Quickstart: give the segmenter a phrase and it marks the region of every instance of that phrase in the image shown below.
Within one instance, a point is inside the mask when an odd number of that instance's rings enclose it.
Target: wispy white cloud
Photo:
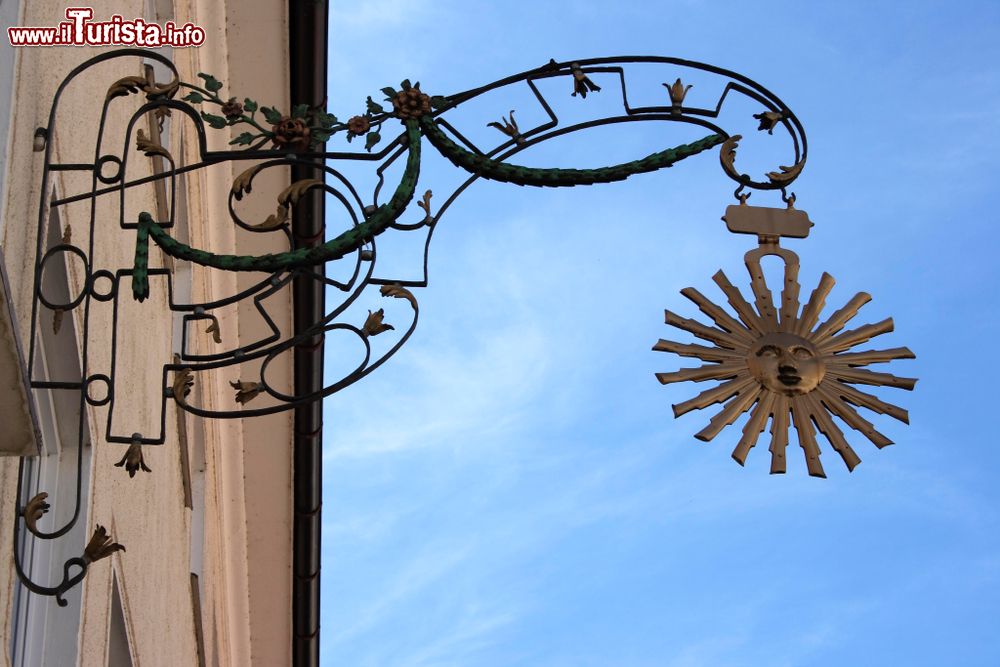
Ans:
[[[407,601],[415,594],[425,590],[429,587],[444,584],[443,580],[460,564],[467,559],[470,553],[468,546],[460,543],[436,544],[424,549],[412,558],[353,615],[353,621],[348,625],[339,629],[336,641],[345,642],[352,640],[356,635],[369,631],[389,613],[396,613],[402,603]]]
[[[407,651],[407,655],[394,664],[404,667],[443,667],[450,664],[456,667],[473,664],[483,651],[490,648],[496,641],[496,636],[498,632],[517,620],[517,614],[509,609],[494,611],[487,609],[476,608],[468,610],[457,618],[457,622],[442,633],[437,634],[424,644]]]
[[[416,349],[398,360],[400,373],[419,379],[419,390],[409,394],[406,390],[418,384],[412,381],[397,389],[398,397],[393,400],[393,419],[389,424],[378,417],[385,414],[386,407],[373,408],[373,402],[364,401],[348,419],[349,426],[339,430],[326,446],[324,457],[327,461],[376,455],[453,442],[475,432],[477,439],[488,439],[517,425],[525,407],[538,393],[547,371],[544,335],[526,325],[490,334],[471,350],[444,350]]]

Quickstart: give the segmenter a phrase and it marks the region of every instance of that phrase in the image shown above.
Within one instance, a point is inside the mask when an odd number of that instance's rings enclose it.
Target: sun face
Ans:
[[[808,393],[817,387],[825,375],[825,363],[818,349],[803,337],[788,333],[772,332],[761,337],[751,348],[747,356],[747,365],[750,372],[761,385],[774,392],[788,396],[796,396]]]
[[[816,431],[820,432],[851,470],[861,461],[832,417],[861,432],[879,448],[893,443],[855,410],[860,406],[908,423],[907,411],[851,386],[856,384],[913,389],[916,380],[861,368],[870,364],[915,357],[908,348],[847,352],[852,348],[893,329],[892,318],[844,331],[844,327],[872,297],[861,292],[821,324],[817,324],[835,280],[825,273],[803,308],[799,311],[798,256],[774,244],[763,244],[745,255],[755,305],[751,305],[720,270],[713,278],[735,313],[736,318],[691,287],[681,290],[716,326],[709,326],[666,311],[666,323],[712,343],[712,347],[661,340],[652,349],[701,359],[705,365],[657,375],[661,383],[716,380],[719,384],[673,407],[675,417],[719,403],[725,405],[695,437],[708,442],[748,411],[750,415],[732,455],[741,466],[770,422],[771,473],[785,473],[789,426],[794,426],[811,476],[825,477]],[[780,307],[776,307],[760,266],[761,257],[775,254],[785,262]]]

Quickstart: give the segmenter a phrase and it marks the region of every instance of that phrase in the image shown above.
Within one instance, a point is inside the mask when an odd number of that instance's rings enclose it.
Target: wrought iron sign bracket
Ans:
[[[30,377],[32,388],[74,392],[83,406],[107,407],[106,442],[128,445],[119,464],[131,476],[148,471],[142,449],[165,441],[166,402],[202,417],[243,418],[274,413],[317,401],[359,381],[391,358],[414,333],[420,310],[413,289],[427,285],[427,255],[434,228],[457,197],[478,178],[541,188],[610,183],[668,167],[717,147],[723,173],[736,183],[735,198],[724,218],[731,232],[757,235],[759,244],[744,257],[751,279],[752,303],[719,271],[714,277],[735,313],[735,317],[691,287],[681,291],[713,322],[710,326],[667,312],[665,322],[712,344],[706,346],[660,340],[653,349],[702,360],[702,367],[656,374],[661,383],[714,380],[720,384],[673,408],[676,416],[721,402],[724,407],[696,437],[708,441],[747,412],[751,414],[732,456],[741,464],[770,421],[772,473],[784,472],[789,425],[795,426],[811,475],[824,476],[815,430],[819,429],[851,470],[860,460],[831,416],[862,432],[879,448],[890,442],[854,410],[859,406],[906,421],[906,411],[850,386],[859,383],[912,389],[915,380],[864,370],[867,364],[914,357],[906,347],[850,353],[848,349],[892,329],[892,319],[843,332],[845,324],[870,297],[862,292],[821,324],[819,317],[834,280],[827,275],[800,310],[797,254],[779,246],[780,238],[805,238],[812,224],[788,190],[807,164],[807,139],[798,118],[777,96],[745,76],[707,64],[667,57],[600,58],[550,63],[454,95],[432,95],[410,81],[382,89],[384,100],[366,99],[362,111],[343,121],[323,109],[298,104],[286,112],[224,90],[224,83],[203,72],[197,82],[181,82],[171,62],[156,52],[128,49],[99,55],[74,69],[55,93],[48,127],[40,128],[45,155],[38,224],[28,369],[33,368],[42,313],[80,310],[83,337],[82,382],[66,382]],[[177,360],[163,364],[159,433],[121,434],[113,430],[118,385],[114,363],[118,329],[132,325],[119,319],[119,303],[149,297],[151,276],[167,282],[169,308],[182,322],[182,350]],[[248,233],[276,235],[289,245],[284,252],[255,256],[218,253],[189,245],[174,234],[175,201],[171,198],[166,219],[152,211],[131,212],[127,196],[137,188],[165,180],[173,194],[180,175],[227,162],[248,163],[229,188],[229,214],[233,225]],[[511,161],[521,152],[547,140],[596,127],[636,122],[678,123],[702,129],[705,135],[628,162],[592,169],[525,167]],[[120,58],[156,61],[173,73],[172,81],[157,83],[135,75],[112,82],[104,97],[92,163],[57,163],[51,145],[61,95],[72,81],[100,63]],[[359,345],[359,364],[318,391],[293,396],[268,382],[268,365],[300,343],[333,331],[354,335]],[[46,246],[47,211],[104,197],[119,199],[118,233],[135,245],[134,260],[127,266],[99,266],[94,258],[94,235],[113,232],[91,212],[88,247],[77,246],[69,239]],[[266,301],[316,264],[334,261],[351,266],[345,282],[320,277],[336,304],[308,330],[284,338],[268,311]],[[735,167],[740,136],[717,124],[735,97],[758,108],[749,122],[760,132],[783,135],[791,149],[787,163],[755,179]],[[152,246],[175,260],[222,270],[265,274],[250,287],[208,303],[186,303],[175,297],[170,269],[150,267]],[[344,207],[342,230],[317,247],[294,247],[288,216],[306,191],[325,191]],[[457,110],[464,104],[515,88],[526,91],[544,122],[522,127],[527,112],[498,103],[495,120],[485,124],[496,130],[495,141],[483,146],[458,129]],[[308,163],[326,175],[294,182],[277,195],[273,214],[259,222],[241,219],[236,203],[253,194],[255,181],[263,171]],[[424,235],[422,280],[376,274],[378,236],[389,232]],[[47,587],[28,580],[17,560],[17,574],[31,591],[58,598],[82,579],[90,563],[120,549],[99,525],[82,556],[67,561],[62,582]],[[223,349],[218,311],[250,298],[270,334],[238,347]],[[419,189],[423,153],[430,147],[468,177],[436,207],[429,189]],[[49,262],[71,255],[83,261],[84,288],[68,302],[53,301],[41,281]],[[139,126],[147,115],[193,126],[198,153],[182,161]],[[111,366],[102,370],[87,352],[92,305],[107,302],[114,304]],[[44,492],[26,500],[19,481],[19,521],[13,537],[16,555],[25,530],[37,539],[55,539],[69,531],[80,512],[65,526],[45,532],[37,525],[48,508]],[[220,409],[194,403],[191,389],[203,372],[232,368],[233,405]],[[614,114],[566,124],[557,113],[552,90],[583,105],[596,94],[616,101]],[[409,323],[392,322],[382,307],[360,320],[348,320],[346,310],[370,289],[409,305]],[[92,176],[92,188],[45,202],[52,173],[71,170]],[[375,164],[379,182],[365,199],[337,167],[350,162]],[[768,254],[785,262],[779,305],[775,305],[759,263]],[[711,80],[719,92],[704,106],[689,105],[692,75]],[[111,105],[132,105],[124,137],[105,136]],[[197,321],[213,337],[218,351],[205,354],[188,345],[189,325]],[[751,191],[779,191],[786,208],[751,207],[746,201]],[[662,71],[662,88],[635,90],[633,69]],[[129,160],[151,160],[166,163],[151,175],[127,179]],[[209,151],[207,132],[228,132],[233,150]],[[392,167],[403,173],[387,198],[382,200],[385,175]],[[372,338],[388,334],[396,341],[375,351]],[[338,151],[318,152],[318,145],[344,139]],[[402,221],[414,202],[421,211],[414,222]],[[254,378],[243,374],[251,361],[260,367]]]

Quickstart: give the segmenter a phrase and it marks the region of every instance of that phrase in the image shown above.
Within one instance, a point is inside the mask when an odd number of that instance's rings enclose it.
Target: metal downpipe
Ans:
[[[293,444],[293,511],[292,654],[294,667],[319,667],[321,517],[322,495],[322,401],[317,401],[294,409]],[[327,58],[328,4],[327,0],[289,0],[289,79],[291,104],[305,104],[322,109],[327,104]],[[320,264],[307,269],[293,280],[293,332],[298,335],[322,318],[324,311],[324,266]],[[322,245],[325,237],[325,215],[324,192],[313,188],[296,204],[292,217],[292,230],[295,248]],[[294,347],[294,395],[304,395],[323,388],[324,341],[322,335],[318,335]],[[305,162],[291,167],[291,181],[325,178],[319,162]]]

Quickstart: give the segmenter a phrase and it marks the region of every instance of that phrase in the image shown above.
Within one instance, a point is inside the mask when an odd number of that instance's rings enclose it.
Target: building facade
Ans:
[[[50,107],[65,76],[86,60],[117,46],[10,46],[5,36],[0,45],[0,239],[17,330],[29,375],[54,385],[29,391],[39,434],[27,456],[0,455],[0,630],[4,666],[71,665],[282,665],[291,663],[292,517],[292,417],[290,411],[248,420],[202,420],[161,401],[164,369],[181,351],[202,356],[254,344],[271,331],[252,303],[240,301],[213,310],[213,325],[178,317],[169,304],[220,302],[260,280],[260,275],[192,268],[152,249],[150,267],[168,269],[170,276],[150,276],[150,297],[140,303],[129,296],[101,302],[96,271],[111,272],[100,289],[129,291],[128,277],[115,271],[132,266],[136,233],[118,222],[141,210],[173,218],[175,237],[216,252],[259,254],[287,249],[287,239],[242,232],[230,219],[228,193],[242,165],[227,161],[167,179],[155,177],[169,166],[167,157],[138,149],[138,134],[165,149],[177,166],[195,164],[203,153],[196,125],[179,113],[164,117],[142,111],[143,94],[114,96],[102,125],[102,105],[113,82],[136,76],[159,86],[172,80],[169,67],[141,54],[110,59],[81,72],[62,90],[55,119],[49,121]],[[251,96],[288,109],[288,9],[284,3],[189,0],[133,0],[94,8],[94,20],[110,21],[112,14],[157,24],[193,25],[205,32],[201,46],[154,49],[173,64],[181,81],[198,81],[200,72],[212,73],[235,97]],[[79,556],[99,525],[125,549],[89,564],[85,579],[66,594],[66,606],[26,590],[16,575],[11,537],[19,530],[18,560],[26,575],[43,587],[60,581],[67,559]],[[1,0],[0,25],[55,26],[67,20],[66,2]],[[191,399],[212,410],[240,410],[231,383],[241,380],[228,368],[197,373]],[[287,170],[271,170],[254,182],[255,197],[240,203],[239,216],[261,221],[274,212],[274,196],[290,183]],[[156,433],[163,409],[164,444],[141,446],[146,471],[121,464],[129,445],[107,442],[107,434]],[[59,539],[39,539],[27,533],[17,515],[38,493],[47,493],[48,512],[36,522],[41,533],[72,525]],[[287,289],[268,299],[267,314],[285,336],[291,329],[291,298]],[[135,187],[99,193],[108,165],[119,164]],[[268,370],[271,385],[292,387],[291,361],[278,358]],[[206,150],[226,150],[232,137],[229,130],[205,134]],[[34,285],[37,270],[47,301],[67,307],[37,306]],[[54,387],[59,383],[85,385],[86,396]],[[51,259],[39,269],[38,238]],[[57,250],[68,243],[84,250],[84,257]],[[114,377],[103,396],[98,376]],[[90,169],[52,169],[56,165],[90,165]]]

